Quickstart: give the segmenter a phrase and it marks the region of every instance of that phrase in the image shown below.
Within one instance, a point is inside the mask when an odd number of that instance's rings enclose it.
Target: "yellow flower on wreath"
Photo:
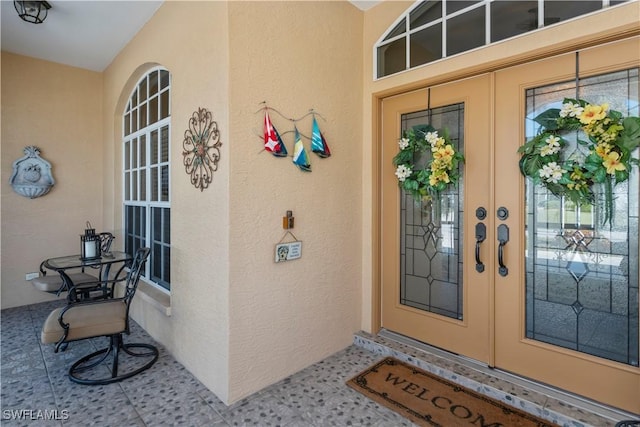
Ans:
[[[579,119],[582,124],[587,125],[591,124],[592,122],[596,122],[601,120],[605,118],[609,107],[608,103],[605,103],[601,105],[594,105],[590,104],[585,106],[583,111]]]
[[[603,165],[606,169],[607,173],[614,176],[616,171],[621,171],[626,170],[625,165],[621,161],[619,153],[615,151],[610,151],[604,159]]]

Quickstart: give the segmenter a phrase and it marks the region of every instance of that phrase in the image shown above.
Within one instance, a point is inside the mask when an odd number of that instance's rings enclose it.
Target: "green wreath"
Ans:
[[[400,187],[412,195],[416,201],[437,200],[442,192],[452,185],[456,185],[459,179],[458,163],[465,161],[463,155],[455,150],[449,139],[448,132],[444,131],[442,136],[430,125],[417,126],[410,130],[403,132],[402,138],[398,142],[400,149],[399,153],[393,158],[393,163],[396,167],[395,175],[397,176]],[[419,159],[424,152],[430,152],[431,156],[424,168],[420,168],[415,162]]]
[[[623,117],[619,111],[610,110],[607,103],[599,105],[589,103],[584,100],[565,98],[561,109],[554,108],[546,110],[533,120],[541,126],[537,135],[518,149],[522,155],[519,165],[522,174],[557,196],[566,197],[579,205],[595,203],[594,186],[602,184],[605,190],[605,223],[611,219],[613,211],[613,186],[628,180],[632,167],[639,165],[639,160],[631,155],[640,143],[640,117]],[[569,143],[562,137],[568,132],[582,130],[589,140],[577,140],[578,144],[587,147],[588,154],[584,155],[577,152],[569,155],[564,152]]]

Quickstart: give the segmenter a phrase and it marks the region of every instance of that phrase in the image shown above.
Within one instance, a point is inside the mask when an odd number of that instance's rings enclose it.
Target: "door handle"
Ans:
[[[475,251],[476,271],[480,273],[484,271],[485,267],[480,258],[480,246],[482,242],[486,239],[486,227],[484,223],[480,222],[476,224],[475,231],[476,238]]]
[[[497,238],[499,242],[498,251],[499,274],[502,276],[508,276],[508,269],[504,263],[503,255],[503,249],[505,245],[509,240],[509,227],[505,224],[499,224],[497,231]]]

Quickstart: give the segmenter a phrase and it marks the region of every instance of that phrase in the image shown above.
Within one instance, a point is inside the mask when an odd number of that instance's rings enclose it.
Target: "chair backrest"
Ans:
[[[144,268],[144,265],[150,254],[150,249],[147,247],[142,247],[137,250],[128,271],[126,281],[126,287],[123,299],[128,305],[135,294],[140,278]]]
[[[109,253],[113,241],[115,237],[112,233],[108,232],[100,232],[99,235],[100,240],[101,244],[101,252],[104,253]]]

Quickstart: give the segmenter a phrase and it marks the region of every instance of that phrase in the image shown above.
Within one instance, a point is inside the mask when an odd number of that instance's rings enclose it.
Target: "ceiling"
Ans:
[[[0,11],[1,49],[5,51],[90,70],[101,72],[110,64],[115,57],[154,14],[164,1],[152,0],[130,1],[62,0],[48,0],[52,7],[48,12],[46,20],[41,24],[33,24],[22,21],[18,16],[12,0],[0,0]],[[350,2],[360,9],[365,10],[375,5],[379,1],[354,0]]]

